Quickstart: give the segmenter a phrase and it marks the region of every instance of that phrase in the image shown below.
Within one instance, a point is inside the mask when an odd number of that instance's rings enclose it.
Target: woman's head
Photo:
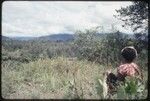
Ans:
[[[126,47],[121,50],[121,54],[123,58],[124,58],[126,62],[130,63],[134,61],[133,60],[137,57],[137,53],[136,49],[132,46],[128,46]]]

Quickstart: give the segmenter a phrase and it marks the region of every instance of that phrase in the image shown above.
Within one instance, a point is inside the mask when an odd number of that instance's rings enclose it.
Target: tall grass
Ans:
[[[5,63],[4,61],[2,64],[2,97],[8,99],[12,99],[10,98],[17,99],[102,99],[103,97],[103,89],[101,85],[99,84],[98,79],[102,79],[103,77],[102,75],[106,68],[105,66],[99,65],[93,62],[90,62],[86,60],[80,60],[80,61],[74,58],[68,58],[61,56],[63,57],[59,57],[50,59],[40,59],[34,62],[26,63],[18,65],[11,62]],[[116,99],[121,97],[116,95],[112,97],[112,98]],[[118,94],[123,94],[123,90],[120,90]],[[146,73],[145,71],[145,76],[144,81],[147,81]],[[140,97],[144,97],[146,96],[142,96]]]
[[[39,59],[38,61],[27,63],[29,64],[16,65],[14,69],[9,71],[10,65],[2,65],[2,96],[5,98],[17,98],[21,99],[28,98],[43,98],[48,98],[46,99],[53,98],[61,98],[59,99],[66,98],[91,98],[95,99],[96,98],[100,98],[96,91],[96,87],[95,86],[96,84],[95,79],[100,76],[101,73],[102,75],[103,67],[95,64],[96,63],[89,62],[85,60],[79,61],[75,59],[71,59],[63,57],[57,57],[59,58],[47,59],[43,59],[45,60]]]

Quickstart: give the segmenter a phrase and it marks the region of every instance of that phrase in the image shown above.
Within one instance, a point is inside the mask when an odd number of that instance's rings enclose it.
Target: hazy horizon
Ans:
[[[64,34],[71,35],[76,34],[74,33],[56,33],[54,34],[50,34],[38,36],[25,36],[27,35],[23,36],[19,36],[19,35],[14,36],[2,35],[3,36],[13,38],[17,37],[17,38],[21,37],[19,38],[24,37],[29,37],[30,38],[31,37],[36,38],[45,36],[56,35]],[[133,35],[133,33],[132,33],[126,33],[124,34]],[[122,32],[120,33],[125,33],[123,32]],[[105,34],[104,32],[103,34]],[[108,33],[109,33],[109,32],[108,31]]]
[[[50,34],[38,36],[22,36],[16,35],[18,36],[11,36],[3,35],[1,36],[12,37],[39,37],[46,36],[53,35],[66,34],[70,34],[72,35],[73,34],[75,33],[72,33],[72,34],[71,33],[58,33],[56,34]]]

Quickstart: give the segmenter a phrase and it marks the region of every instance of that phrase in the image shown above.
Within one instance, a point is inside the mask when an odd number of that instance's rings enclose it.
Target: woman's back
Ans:
[[[133,63],[127,63],[120,65],[117,69],[117,71],[118,73],[123,75],[126,76],[135,76],[136,70],[138,68],[137,64]]]

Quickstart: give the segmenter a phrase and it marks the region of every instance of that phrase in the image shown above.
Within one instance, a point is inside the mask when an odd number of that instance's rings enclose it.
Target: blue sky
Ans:
[[[94,1],[91,2],[87,1],[88,2],[76,1],[4,1],[2,5],[2,35],[9,36],[35,36],[33,37],[40,36],[53,34],[62,33],[73,33],[77,30],[83,30],[92,28],[98,26],[103,26],[103,31],[108,33],[111,29],[111,25],[114,25],[116,29],[126,33],[132,33],[132,30],[129,28],[122,28],[121,26],[122,22],[113,17],[113,15],[117,14],[114,9],[120,9],[121,7],[125,7],[133,3],[125,1],[121,2],[111,1],[107,2],[101,1],[102,2]]]

